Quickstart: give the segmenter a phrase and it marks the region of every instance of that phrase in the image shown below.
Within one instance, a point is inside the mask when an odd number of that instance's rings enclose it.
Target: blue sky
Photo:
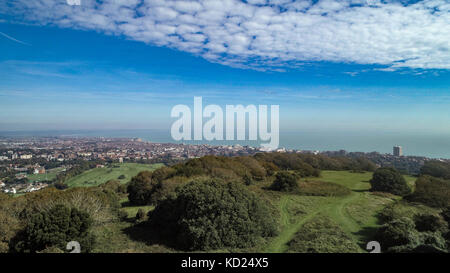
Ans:
[[[205,104],[280,104],[281,131],[320,130],[382,131],[450,133],[450,85],[449,4],[445,1],[368,1],[239,1],[240,8],[232,1],[219,1],[214,5],[200,1],[197,5],[180,1],[155,1],[123,0],[97,2],[89,0],[82,0],[81,6],[70,6],[64,1],[6,1],[0,7],[0,130],[93,129],[167,129],[171,126],[170,109],[177,104],[193,104],[193,96],[203,96]],[[228,12],[223,18],[218,12],[223,10]],[[390,20],[386,22],[386,14],[390,14]]]

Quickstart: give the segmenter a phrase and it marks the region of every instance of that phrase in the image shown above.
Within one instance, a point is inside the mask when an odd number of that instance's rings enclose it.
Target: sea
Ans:
[[[442,135],[422,133],[369,132],[328,131],[324,130],[318,131],[306,131],[296,132],[280,131],[280,147],[288,149],[319,151],[330,151],[345,150],[349,152],[367,152],[392,153],[393,146],[402,146],[404,155],[409,156],[422,156],[432,158],[443,158],[450,159],[450,135]],[[261,141],[176,141],[172,139],[169,130],[162,130],[143,129],[139,130],[56,130],[34,131],[0,131],[0,137],[43,137],[48,136],[71,137],[95,137],[118,138],[141,138],[142,140],[160,143],[210,144],[211,145],[237,145],[260,146]]]

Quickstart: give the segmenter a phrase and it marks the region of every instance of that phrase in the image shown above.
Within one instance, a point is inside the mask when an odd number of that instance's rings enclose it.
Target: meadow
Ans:
[[[71,187],[86,187],[97,186],[110,180],[117,180],[124,184],[125,183],[129,182],[131,178],[137,174],[142,171],[152,171],[163,166],[163,164],[150,164],[128,163],[116,163],[109,166],[105,166],[104,168],[97,168],[85,171],[81,174],[69,179],[64,183]]]

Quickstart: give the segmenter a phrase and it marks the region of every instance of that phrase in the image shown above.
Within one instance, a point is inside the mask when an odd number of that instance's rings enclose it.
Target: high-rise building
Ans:
[[[393,149],[393,155],[396,156],[403,156],[403,154],[402,147],[400,146],[394,146]]]

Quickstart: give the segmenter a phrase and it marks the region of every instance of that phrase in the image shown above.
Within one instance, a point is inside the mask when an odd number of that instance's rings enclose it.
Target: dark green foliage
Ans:
[[[410,201],[419,202],[427,205],[432,207],[445,208],[450,206],[450,181],[428,176],[422,176],[416,180],[416,185],[415,190],[413,194],[407,198]]]
[[[206,156],[204,157],[190,160],[185,163],[174,165],[173,169],[177,172],[173,175],[180,176],[190,177],[204,175],[210,175],[224,179],[233,178],[242,180],[242,177],[247,174],[256,180],[262,180],[267,174],[265,168],[260,163],[260,162],[252,157],[234,157],[212,156]]]
[[[253,180],[251,176],[247,174],[245,174],[243,178],[244,184],[248,186],[252,184],[253,184]]]
[[[154,191],[155,183],[152,183],[152,173],[147,171],[143,171],[145,172],[140,172],[137,176],[133,177],[127,188],[128,196],[130,203],[134,205],[146,205],[151,203],[151,195]]]
[[[126,176],[122,174],[123,175],[121,175],[117,178],[120,180],[122,180],[126,178]]]
[[[397,195],[403,196],[409,194],[411,191],[406,182],[406,181],[400,172],[393,168],[379,168],[374,172],[373,177],[370,182],[371,184],[371,191],[388,192]]]
[[[292,192],[298,190],[299,186],[298,187],[297,177],[293,174],[287,171],[281,171],[276,174],[276,177],[274,181],[270,187],[270,189],[277,191],[288,192]]]
[[[68,188],[68,185],[62,182],[57,182],[53,184],[54,187],[59,190],[63,190]]]
[[[136,217],[135,218],[137,222],[140,222],[145,220],[146,218],[146,214],[142,208],[139,208],[139,209],[136,214]]]
[[[387,250],[392,247],[398,246],[411,245],[417,246],[419,243],[419,232],[416,231],[414,221],[409,218],[403,217],[389,222],[379,229],[376,235],[376,239],[381,245],[383,249]]]
[[[104,183],[99,185],[99,187],[103,189],[112,191],[117,193],[119,192],[119,188],[121,184],[118,180],[110,180]]]
[[[93,249],[94,237],[88,232],[92,224],[92,220],[88,213],[80,211],[75,208],[69,208],[62,205],[56,205],[50,210],[37,213],[31,215],[23,232],[20,236],[21,240],[18,241],[14,248],[17,252],[33,252],[40,251],[53,246],[64,250],[68,242],[72,241],[76,241],[80,243],[82,252],[89,252]]]
[[[176,172],[175,169],[168,167],[163,167],[153,171],[152,176],[152,180],[159,182],[160,182],[166,179],[173,177],[173,176]]]
[[[436,161],[427,161],[421,169],[420,172],[421,175],[427,175],[439,178],[448,179],[450,179],[450,163],[446,162]]]
[[[357,159],[346,157],[330,157],[322,155],[285,153],[261,153],[254,156],[258,161],[272,163],[280,169],[285,170],[290,170],[299,171],[305,175],[303,176],[317,176],[320,174],[320,170],[346,170],[369,171],[373,171],[377,168],[374,163],[363,157],[355,158]]]
[[[429,214],[422,214],[414,217],[415,226],[418,231],[421,232],[427,232],[446,231],[447,229],[447,224],[440,216]]]
[[[450,228],[450,207],[446,207],[441,213],[441,215],[446,222],[448,223],[448,224]]]
[[[295,235],[293,239],[288,244],[288,252],[301,253],[354,253],[359,252],[359,247],[340,227],[340,226],[328,218],[321,216],[311,220],[302,226]]]
[[[379,241],[384,251],[389,252],[407,253],[438,252],[446,252],[447,246],[446,241],[444,237],[448,230],[445,223],[439,223],[438,219],[430,220],[435,223],[424,223],[424,221],[437,216],[428,215],[426,216],[422,215],[420,216],[416,216],[416,223],[411,219],[407,217],[402,217],[391,221],[382,226],[378,231],[375,238]]]
[[[6,200],[10,198],[10,196],[6,194],[5,194],[2,192],[0,192],[0,202],[3,202],[1,201]]]
[[[18,219],[9,215],[6,211],[0,210],[0,253],[5,253],[9,251],[9,243],[12,238],[14,238],[21,227],[20,223]],[[1,203],[0,206],[1,208]]]
[[[269,212],[269,208],[252,193],[248,191],[245,187],[235,183],[225,183],[221,181],[212,180],[208,181],[194,181],[176,189],[175,193],[159,203],[149,215],[150,226],[163,237],[168,239],[179,248],[189,250],[207,250],[227,247],[232,248],[242,248],[254,246],[260,237],[273,236],[276,232],[276,224]]]

